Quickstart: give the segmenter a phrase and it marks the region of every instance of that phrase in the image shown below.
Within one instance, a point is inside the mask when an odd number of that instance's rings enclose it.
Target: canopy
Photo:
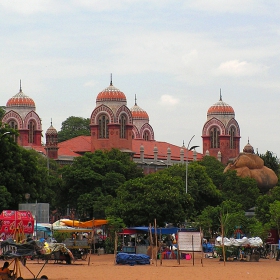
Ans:
[[[226,237],[222,238],[221,236],[218,236],[215,241],[215,245],[217,246],[221,246],[223,244],[226,246],[248,246],[255,247],[262,246],[263,244],[263,242],[261,238],[257,237],[252,237],[250,238],[244,237],[241,239],[228,238]]]
[[[53,231],[66,232],[90,232],[94,229],[80,228],[71,227],[63,226],[54,226],[53,229]]]
[[[22,210],[18,211],[14,210],[3,210],[1,214],[0,215],[0,228],[1,238],[4,240],[10,238],[14,238],[15,233],[33,234],[34,228],[34,220],[31,212],[29,211]]]
[[[180,228],[174,227],[172,228],[157,228],[156,230],[157,234],[174,234],[181,230]],[[133,230],[138,233],[142,232],[144,233],[148,233],[150,228],[148,227],[131,227],[127,229],[124,230],[128,231],[127,230],[133,231]],[[152,234],[156,233],[155,232],[155,228],[153,226],[151,229]],[[131,233],[126,233],[129,234],[133,234]],[[125,234],[124,232],[123,234]]]
[[[48,226],[44,224],[36,223],[34,227],[34,231],[38,231],[45,232],[48,234],[51,234],[51,226],[52,225]]]
[[[91,220],[83,222],[75,220],[65,219],[61,219],[60,222],[61,222],[67,226],[71,227],[84,228],[91,228],[100,226],[104,225],[108,223],[108,220]]]

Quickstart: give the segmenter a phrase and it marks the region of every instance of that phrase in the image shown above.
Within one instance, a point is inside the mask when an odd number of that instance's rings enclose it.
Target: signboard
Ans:
[[[178,246],[180,251],[192,251],[201,252],[202,250],[202,236],[200,232],[187,232],[179,231],[178,234]]]
[[[13,238],[15,233],[18,232],[32,235],[34,230],[34,220],[32,215],[30,211],[26,211],[20,210],[22,211],[10,210],[3,210],[1,214],[0,215],[0,238],[3,240],[10,239],[8,238]]]

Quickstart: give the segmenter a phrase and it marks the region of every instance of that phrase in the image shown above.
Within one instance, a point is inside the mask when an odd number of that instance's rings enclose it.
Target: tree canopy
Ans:
[[[68,140],[81,135],[88,136],[90,135],[90,119],[88,118],[77,117],[71,116],[66,119],[62,124],[61,130],[59,131],[58,132],[58,142],[60,142]]]
[[[57,182],[59,182],[59,177],[48,173],[46,162],[46,160],[42,166],[42,155],[34,151],[23,148],[16,144],[14,140],[17,134],[17,132],[11,129],[9,130],[5,128],[0,130],[0,177],[0,185],[1,199],[0,210],[7,209],[17,209],[19,203],[24,202],[25,193],[31,194],[33,201],[37,200],[41,202],[50,202],[51,206],[56,203],[52,199],[58,186]]]
[[[279,177],[279,171],[280,169],[279,164],[279,160],[276,155],[274,155],[271,151],[267,151],[265,154],[261,154],[259,155],[264,161],[264,165],[269,168],[273,170],[278,177]]]
[[[75,159],[72,165],[66,166],[62,169],[63,183],[63,187],[60,195],[61,199],[60,204],[65,207],[67,206],[77,208],[77,202],[79,202],[79,211],[84,213],[89,211],[91,216],[95,204],[100,206],[99,211],[103,212],[108,202],[110,204],[110,198],[115,197],[117,188],[128,180],[143,176],[143,171],[131,160],[129,155],[116,149],[113,149],[109,151],[97,151],[94,153],[87,153],[83,156]],[[88,203],[84,205],[82,202],[84,197]],[[100,201],[105,204],[101,205]]]

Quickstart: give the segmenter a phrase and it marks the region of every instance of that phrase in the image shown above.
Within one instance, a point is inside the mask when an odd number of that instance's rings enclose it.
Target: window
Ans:
[[[234,141],[235,133],[235,128],[233,127],[231,127],[229,132],[230,136],[230,149],[235,149],[235,139]]]
[[[149,140],[149,133],[146,131],[145,130],[143,137],[144,140],[147,141]]]
[[[210,134],[211,148],[219,148],[220,146],[220,140],[219,138],[220,132],[218,128],[215,127],[210,130]]]
[[[17,123],[13,121],[10,121],[8,124],[11,128],[15,129],[19,128],[17,126]]]
[[[99,127],[98,126],[99,132],[99,138],[109,138],[109,133],[108,128],[109,120],[107,116],[106,115],[102,115],[102,117],[101,115],[98,121]]]
[[[16,122],[14,121],[10,121],[8,124],[11,128],[17,130],[18,128],[18,126]],[[12,135],[14,136],[12,136],[15,142],[17,143],[18,139],[18,136]]]
[[[33,143],[35,142],[34,139],[35,123],[32,121],[30,121],[28,125],[28,143]]]
[[[127,123],[126,117],[125,115],[121,115],[120,120],[120,138],[126,138],[126,121]]]

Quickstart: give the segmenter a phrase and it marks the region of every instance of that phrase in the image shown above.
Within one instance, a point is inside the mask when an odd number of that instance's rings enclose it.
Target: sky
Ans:
[[[8,100],[18,92],[21,79],[22,91],[36,102],[36,111],[42,120],[43,136],[51,123],[59,131],[63,122],[70,116],[89,118],[96,105],[96,96],[109,85],[111,72],[114,86],[126,94],[128,108],[133,106],[137,96],[137,105],[147,112],[157,141],[162,141],[181,146],[184,140],[185,147],[192,137],[191,144],[201,146],[196,150],[202,153],[202,128],[207,119],[207,110],[219,100],[221,90],[223,101],[233,107],[241,132],[240,151],[249,142],[261,154],[271,151],[280,158],[280,0],[188,0],[182,1],[168,0],[26,0],[0,0],[0,22],[1,26],[0,39],[0,105],[5,106]]]

